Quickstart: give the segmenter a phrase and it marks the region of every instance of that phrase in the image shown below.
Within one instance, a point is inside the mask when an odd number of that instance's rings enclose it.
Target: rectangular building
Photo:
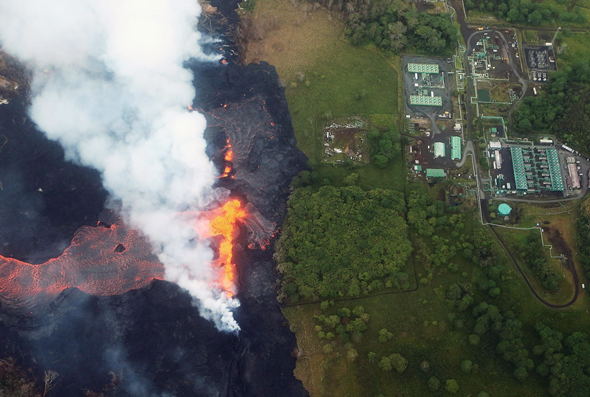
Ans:
[[[445,174],[443,169],[426,169],[426,176],[429,177],[445,177]]]
[[[434,145],[434,157],[436,158],[440,157],[444,157],[446,156],[446,152],[445,145],[443,142],[435,142]]]
[[[413,73],[421,73],[438,74],[439,72],[439,66],[436,64],[424,64],[412,63],[408,63],[407,68],[408,66],[408,72]]]
[[[568,164],[568,169],[571,182],[571,187],[575,189],[580,188],[580,177],[579,177],[577,169],[576,164]]]
[[[522,154],[522,149],[519,147],[510,147],[514,174],[516,187],[516,190],[526,191],[528,188],[527,183],[527,179],[525,174],[525,170],[524,161]]]
[[[452,136],[451,139],[451,159],[453,160],[457,159],[461,160],[461,138],[456,136]]]
[[[558,154],[556,149],[552,147],[546,149],[547,156],[547,160],[549,165],[550,176],[551,180],[551,186],[550,190],[553,191],[564,192],[564,187],[563,180],[559,164],[559,159]]]
[[[438,96],[433,96],[421,95],[423,96],[415,95],[410,95],[410,104],[412,105],[431,106],[442,106],[442,97]]]

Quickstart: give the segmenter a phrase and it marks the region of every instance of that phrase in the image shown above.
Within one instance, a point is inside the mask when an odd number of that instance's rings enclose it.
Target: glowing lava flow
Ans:
[[[239,200],[235,199],[226,203],[221,209],[221,213],[212,220],[210,224],[211,236],[221,236],[222,238],[219,249],[219,258],[220,266],[223,266],[223,271],[220,282],[222,288],[230,297],[234,295],[235,265],[233,262],[233,242],[235,234],[237,231],[237,221],[243,220],[247,214],[245,210],[241,208],[241,204]]]
[[[230,162],[232,162],[234,157],[233,152],[229,139],[227,141],[227,150],[224,159],[226,163],[226,165],[223,173],[219,178],[229,177],[228,176],[232,169]]]

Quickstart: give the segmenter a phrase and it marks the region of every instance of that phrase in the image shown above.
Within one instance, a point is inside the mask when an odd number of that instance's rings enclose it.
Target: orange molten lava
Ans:
[[[221,178],[228,177],[232,169],[230,164],[233,160],[234,156],[233,157],[233,152],[229,139],[227,141],[227,150],[224,159],[226,163],[226,165],[223,174],[219,177]]]
[[[243,220],[247,214],[245,210],[241,208],[241,204],[239,200],[235,199],[226,203],[221,209],[221,213],[214,218],[210,224],[211,236],[222,236],[222,240],[219,249],[219,261],[223,267],[223,270],[220,282],[222,288],[230,297],[234,295],[235,265],[233,262],[233,242],[235,234],[237,231],[237,221]]]

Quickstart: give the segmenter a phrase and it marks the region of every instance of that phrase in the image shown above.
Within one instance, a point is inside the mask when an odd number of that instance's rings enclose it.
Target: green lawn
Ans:
[[[332,49],[316,62],[312,68],[304,71],[309,86],[300,81],[288,81],[286,93],[292,118],[298,145],[310,159],[314,159],[321,163],[323,159],[323,128],[334,117],[377,114],[382,115],[388,114],[398,116],[398,74],[390,64],[378,54],[363,48],[355,47],[343,41],[335,41]]]

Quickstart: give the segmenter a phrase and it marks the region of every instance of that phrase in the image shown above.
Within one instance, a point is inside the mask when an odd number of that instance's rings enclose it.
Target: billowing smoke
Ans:
[[[200,34],[195,30],[200,8],[196,0],[0,0],[0,39],[5,51],[24,60],[33,71],[31,117],[48,137],[61,142],[69,159],[96,168],[102,173],[104,186],[122,206],[126,221],[146,235],[166,269],[166,278],[185,288],[194,296],[203,316],[214,321],[218,328],[224,330],[239,330],[230,310],[239,303],[212,287],[218,275],[208,264],[213,258],[213,251],[189,223],[176,216],[178,212],[204,209],[219,193],[212,189],[217,173],[205,153],[206,142],[203,137],[205,118],[197,112],[190,113],[185,109],[195,96],[191,72],[183,68],[183,62],[191,57],[206,60],[199,46]]]

